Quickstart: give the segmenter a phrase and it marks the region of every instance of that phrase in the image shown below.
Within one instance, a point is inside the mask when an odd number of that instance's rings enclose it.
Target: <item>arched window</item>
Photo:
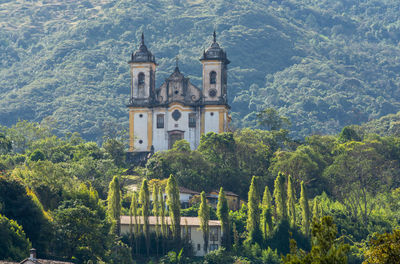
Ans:
[[[216,84],[216,77],[217,75],[215,71],[211,71],[210,74],[210,84]]]
[[[140,74],[139,72],[138,79],[138,85],[144,85],[145,81],[145,74],[141,72]]]

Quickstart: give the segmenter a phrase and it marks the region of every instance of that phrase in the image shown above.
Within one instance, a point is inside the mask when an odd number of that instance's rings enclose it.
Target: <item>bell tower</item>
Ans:
[[[130,151],[150,151],[152,144],[152,112],[151,108],[155,100],[155,84],[156,64],[154,55],[148,50],[144,42],[144,35],[142,32],[141,39],[141,43],[138,50],[131,54],[131,58],[128,62],[130,66],[131,84],[131,93],[128,106],[129,110],[130,137],[129,148]]]
[[[205,134],[209,132],[221,133],[227,131],[229,120],[228,112],[230,108],[227,101],[227,66],[230,62],[227,58],[226,52],[221,48],[216,39],[216,33],[214,29],[213,37],[213,41],[211,45],[207,50],[203,51],[203,55],[200,59],[203,67],[202,76],[203,76],[202,81],[203,87],[202,91],[204,100],[204,107],[202,108],[201,119],[201,134]]]
[[[205,101],[210,102],[223,103],[227,103],[227,66],[230,62],[227,58],[226,54],[216,41],[216,33],[214,30],[213,37],[213,42],[207,50],[203,52],[203,55],[200,60],[203,66],[203,94]]]

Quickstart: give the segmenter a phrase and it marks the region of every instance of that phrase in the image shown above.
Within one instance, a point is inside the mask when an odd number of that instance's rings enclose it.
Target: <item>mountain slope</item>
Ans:
[[[254,126],[254,112],[266,107],[274,107],[291,119],[295,136],[303,136],[312,133],[336,133],[346,124],[358,123],[400,110],[399,45],[399,4],[393,0],[381,1],[321,1],[315,2],[295,0],[287,1],[211,1],[128,1],[84,0],[13,1],[1,0],[0,5],[0,124],[11,125],[19,119],[39,121],[48,116],[57,121],[59,132],[78,131],[87,139],[98,141],[111,130],[127,129],[127,111],[125,107],[129,96],[129,77],[127,61],[131,52],[137,48],[140,32],[144,32],[147,45],[158,61],[157,87],[172,71],[175,57],[179,55],[181,71],[200,86],[201,66],[198,60],[203,50],[210,44],[212,31],[216,27],[219,42],[226,50],[231,61],[229,73],[229,95],[235,126]]]

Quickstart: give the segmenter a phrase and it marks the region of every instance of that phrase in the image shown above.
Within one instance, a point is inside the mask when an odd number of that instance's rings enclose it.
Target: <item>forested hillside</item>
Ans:
[[[255,126],[254,113],[266,107],[273,107],[292,121],[292,134],[300,137],[313,133],[336,133],[347,124],[359,124],[368,120],[399,111],[400,88],[400,47],[399,2],[394,0],[369,0],[311,1],[301,0],[271,1],[229,0],[209,1],[151,0],[147,1],[65,0],[32,1],[0,0],[0,123],[9,126],[23,119],[40,122],[44,118],[49,117],[57,122],[58,132],[79,131],[85,139],[100,141],[104,133],[111,133],[110,127],[119,130],[127,128],[127,114],[125,106],[128,100],[129,78],[127,61],[131,52],[137,48],[139,35],[143,31],[149,48],[155,54],[158,64],[157,87],[174,67],[173,58],[179,55],[182,72],[200,86],[201,66],[198,59],[204,49],[210,44],[212,31],[216,28],[219,42],[226,50],[231,61],[229,75],[229,96],[235,126]]]

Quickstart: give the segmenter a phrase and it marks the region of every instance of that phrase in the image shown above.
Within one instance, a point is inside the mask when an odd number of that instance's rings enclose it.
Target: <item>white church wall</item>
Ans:
[[[131,73],[133,85],[133,87],[137,87],[133,90],[132,96],[133,94],[133,98],[138,98],[139,96],[138,91],[138,77],[141,72],[145,74],[144,91],[144,95],[143,93],[140,97],[147,97],[149,96],[150,86],[151,81],[150,83],[151,64],[149,63],[139,63],[141,64],[131,66]]]
[[[204,126],[205,128],[204,130],[205,134],[209,132],[212,132],[219,133],[219,112],[217,111],[209,111],[205,112],[205,122]]]
[[[135,136],[134,141],[134,145],[135,151],[146,151],[148,147],[148,124],[147,126],[148,118],[148,114],[145,112],[134,113],[134,134]]]

